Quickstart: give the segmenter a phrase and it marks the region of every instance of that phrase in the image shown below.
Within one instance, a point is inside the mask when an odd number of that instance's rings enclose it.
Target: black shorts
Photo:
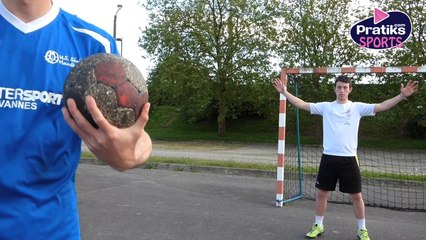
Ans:
[[[336,187],[337,182],[339,182],[339,191],[345,193],[361,193],[361,176],[359,167],[358,162],[356,157],[351,157],[335,156],[323,154],[321,160],[318,174],[316,184],[316,188],[327,191],[334,191]]]

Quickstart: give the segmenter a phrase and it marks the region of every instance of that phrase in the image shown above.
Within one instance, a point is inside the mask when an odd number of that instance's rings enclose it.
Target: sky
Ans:
[[[148,69],[154,65],[147,59],[142,59],[143,50],[138,47],[138,39],[142,35],[140,28],[144,29],[148,24],[148,17],[146,11],[139,3],[146,3],[146,0],[52,0],[63,9],[78,16],[83,19],[98,26],[113,35],[114,16],[117,11],[116,32],[116,37],[122,39],[122,42],[117,42],[117,45],[120,52],[122,48],[122,56],[134,63],[142,73],[146,79],[148,76]],[[372,3],[370,0],[359,0],[358,3],[362,6],[366,6]],[[122,8],[117,12],[118,9],[117,4],[121,4]],[[369,9],[372,15],[373,7]]]
[[[63,9],[103,29],[112,35],[113,35],[114,17],[117,11],[116,32],[116,37],[122,39],[122,56],[126,58],[136,65],[146,79],[147,77],[148,69],[151,65],[149,60],[142,58],[143,50],[138,47],[138,40],[142,33],[141,34],[140,28],[144,29],[148,23],[148,19],[145,9],[138,4],[146,1],[144,0],[53,0],[54,4],[58,4]],[[120,41],[116,43],[120,52],[121,50],[121,43]],[[118,9],[117,4],[122,4],[122,8],[117,12]]]

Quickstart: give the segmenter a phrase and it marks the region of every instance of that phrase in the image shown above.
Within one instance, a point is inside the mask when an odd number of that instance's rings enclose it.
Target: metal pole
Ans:
[[[117,15],[119,11],[123,6],[120,4],[118,4],[117,7],[118,8],[114,16],[113,29],[113,38],[116,39],[116,29]]]
[[[115,40],[120,42],[120,46],[121,50],[120,51],[120,55],[123,56],[123,38],[115,38],[117,39]]]

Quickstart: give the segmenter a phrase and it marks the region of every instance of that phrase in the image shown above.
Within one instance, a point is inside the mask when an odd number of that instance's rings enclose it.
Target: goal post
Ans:
[[[277,178],[276,207],[283,207],[283,204],[297,200],[304,197],[304,190],[302,186],[302,162],[300,150],[300,136],[299,119],[296,119],[297,140],[296,153],[297,169],[296,174],[292,173],[293,175],[297,175],[295,181],[298,185],[293,192],[289,194],[285,192],[286,184],[286,162],[287,158],[286,145],[286,123],[287,101],[286,97],[282,94],[280,94],[278,129],[278,143],[277,166]],[[289,74],[290,75],[315,74],[325,75],[330,74],[396,74],[400,73],[405,74],[426,73],[426,66],[405,66],[401,67],[331,67],[309,68],[282,68],[281,71],[280,79],[286,87]],[[414,162],[418,158],[418,162],[422,162],[422,158],[426,156],[420,153],[415,157]],[[297,97],[297,80],[295,83],[295,94]],[[296,118],[300,118],[298,112],[296,112]],[[425,193],[424,192],[420,194],[424,199]],[[422,203],[424,211],[426,203]],[[372,205],[380,206],[380,204],[373,203]],[[419,166],[421,170],[424,166]],[[419,187],[424,189],[424,184],[423,187]]]

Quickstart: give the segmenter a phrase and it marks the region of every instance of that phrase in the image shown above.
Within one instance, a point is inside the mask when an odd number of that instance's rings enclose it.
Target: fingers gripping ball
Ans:
[[[138,117],[143,106],[148,100],[148,92],[146,83],[141,73],[133,63],[123,57],[116,55],[104,53],[100,53],[88,57],[79,62],[69,73],[65,82],[63,96],[65,107],[68,98],[74,99],[79,110],[94,127],[98,127],[92,118],[85,103],[85,97],[89,95],[94,98],[100,110],[109,123],[119,128],[126,128],[132,125]]]

